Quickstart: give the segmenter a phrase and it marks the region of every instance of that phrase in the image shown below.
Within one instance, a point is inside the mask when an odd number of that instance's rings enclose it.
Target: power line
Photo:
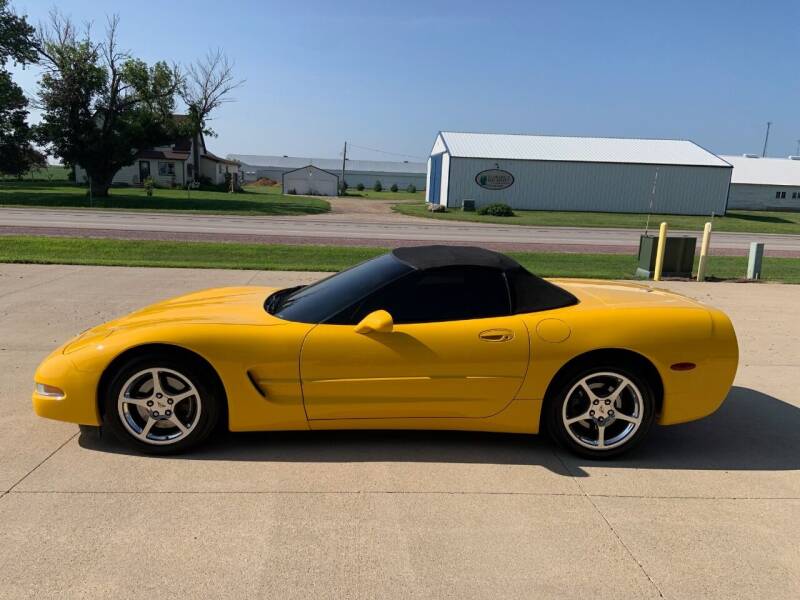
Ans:
[[[370,151],[388,155],[399,156],[408,158],[412,158],[422,160],[427,160],[427,157],[424,157],[393,152],[378,149],[357,145],[351,142],[348,144],[352,148],[357,148]]]

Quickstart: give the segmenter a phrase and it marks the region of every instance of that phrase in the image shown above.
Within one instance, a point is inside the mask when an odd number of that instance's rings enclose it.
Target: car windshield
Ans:
[[[275,316],[285,320],[308,323],[321,323],[381,287],[414,270],[390,254],[386,254],[379,257],[362,263],[311,285],[292,290],[282,290],[270,295],[265,304],[266,310]]]

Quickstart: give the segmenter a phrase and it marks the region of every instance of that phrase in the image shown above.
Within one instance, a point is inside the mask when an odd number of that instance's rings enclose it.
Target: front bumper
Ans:
[[[68,422],[96,426],[101,424],[96,398],[100,372],[87,372],[79,370],[68,355],[63,354],[63,348],[59,348],[44,360],[38,368],[34,377],[36,383],[41,383],[57,387],[64,391],[64,395],[59,398],[39,394],[34,390],[32,397],[33,409],[38,416]]]

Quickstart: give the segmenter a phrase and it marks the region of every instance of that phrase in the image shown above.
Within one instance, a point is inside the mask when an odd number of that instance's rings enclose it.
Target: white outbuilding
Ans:
[[[575,137],[529,135],[441,132],[436,137],[428,163],[426,201],[459,209],[467,199],[474,201],[477,208],[498,201],[517,209],[567,211],[725,215],[732,168],[726,161],[688,140]]]
[[[335,174],[312,165],[307,165],[303,167],[288,171],[282,174],[282,186],[284,194],[289,194],[335,196],[338,194],[339,182],[339,177]]]
[[[395,185],[402,191],[413,185],[418,191],[424,189],[426,176],[426,167],[425,162],[356,160],[348,158],[345,163],[344,179],[350,188],[355,188],[360,184],[369,189],[379,182],[386,191]],[[260,178],[269,178],[279,182],[283,173],[312,164],[321,169],[341,175],[342,163],[341,157],[332,159],[284,156],[229,154],[228,158],[242,163],[246,181],[250,182]]]
[[[731,209],[760,210],[800,210],[800,157],[792,156],[785,158],[765,158],[754,155],[744,155],[740,156],[720,156],[733,166],[728,207]]]

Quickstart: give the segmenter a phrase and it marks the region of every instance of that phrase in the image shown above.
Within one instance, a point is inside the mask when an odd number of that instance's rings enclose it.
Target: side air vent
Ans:
[[[260,395],[265,398],[267,397],[266,393],[259,385],[252,372],[253,371],[247,371],[248,378],[256,391]]]

